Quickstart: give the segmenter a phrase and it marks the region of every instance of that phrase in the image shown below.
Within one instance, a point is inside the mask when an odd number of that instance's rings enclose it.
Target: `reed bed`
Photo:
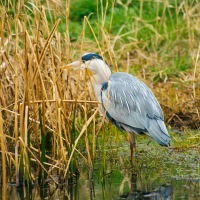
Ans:
[[[138,76],[152,89],[162,106],[168,127],[179,127],[182,131],[189,128],[200,129],[200,116],[199,112],[200,106],[200,68],[199,58],[200,44],[198,39],[200,35],[200,4],[195,1],[173,1],[167,0],[154,2],[139,0],[140,9],[137,17],[132,17],[131,30],[124,32],[125,26],[119,27],[117,35],[112,33],[112,19],[114,21],[115,7],[120,6],[126,11],[133,5],[131,1],[121,2],[123,1],[98,1],[97,8],[97,32],[90,21],[90,15],[83,18],[82,30],[77,40],[72,42],[70,36],[70,0],[64,1],[18,1],[1,1],[0,8],[1,12],[0,35],[1,50],[0,55],[0,119],[2,163],[1,169],[5,172],[5,168],[14,166],[17,187],[22,183],[30,185],[37,180],[43,183],[50,178],[56,184],[68,180],[73,181],[80,168],[80,163],[84,162],[89,168],[92,175],[96,146],[96,137],[104,123],[98,114],[100,103],[96,101],[90,83],[90,75],[85,72],[75,71],[68,69],[64,69],[65,64],[79,58],[84,51],[92,51],[99,52],[110,65],[113,71],[126,71]],[[157,10],[157,15],[154,21],[143,19],[144,12],[143,7],[148,3],[152,3]],[[152,33],[145,40],[141,40],[141,32],[146,29]],[[173,31],[168,31],[168,20],[175,21]],[[106,19],[110,7],[110,19],[108,25]],[[93,39],[87,37],[88,29]],[[175,17],[171,15],[175,12]],[[64,27],[64,31],[59,30]]]

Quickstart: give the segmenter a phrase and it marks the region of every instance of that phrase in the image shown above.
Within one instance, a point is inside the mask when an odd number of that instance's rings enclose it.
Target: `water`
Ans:
[[[89,179],[88,170],[87,166],[80,162],[79,171],[80,173],[76,180],[71,184],[60,184],[57,188],[50,180],[44,187],[36,183],[30,190],[25,186],[21,188],[16,188],[14,180],[15,174],[10,174],[9,177],[6,194],[8,200],[29,199],[72,199],[76,200],[95,199],[100,200],[105,199],[112,200],[133,200],[148,199],[155,200],[159,199],[163,200],[172,199],[193,199],[197,200],[200,199],[200,165],[199,148],[187,149],[183,151],[178,151],[175,149],[167,149],[152,145],[147,145],[142,142],[137,145],[138,147],[135,156],[134,165],[132,168],[129,161],[129,150],[127,142],[115,145],[111,144],[97,151],[96,158],[93,163],[94,169],[92,173],[92,180]],[[2,199],[2,188],[1,190],[0,199]]]
[[[160,180],[148,181],[142,186],[140,185],[134,189],[130,187],[132,185],[128,176],[126,180],[120,179],[115,182],[111,182],[105,186],[107,188],[103,188],[100,182],[95,182],[94,188],[94,195],[91,196],[91,193],[89,185],[89,180],[80,180],[74,185],[71,188],[59,187],[56,189],[53,187],[40,188],[37,184],[33,189],[29,190],[25,187],[18,189],[14,186],[9,185],[7,189],[7,199],[17,200],[18,199],[81,199],[113,199],[118,200],[127,199],[166,199],[200,199],[200,192],[199,182],[195,182],[192,180],[165,180],[166,183],[160,185]]]

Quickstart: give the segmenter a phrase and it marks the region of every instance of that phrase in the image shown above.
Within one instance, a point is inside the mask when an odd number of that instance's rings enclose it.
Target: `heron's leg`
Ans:
[[[134,157],[136,149],[136,146],[135,135],[131,133],[130,134],[129,132],[128,137],[130,144],[131,156],[130,160],[131,166],[134,166]]]
[[[130,133],[129,132],[128,137],[130,144],[131,158],[130,156],[131,172],[131,186],[130,193],[134,192],[135,190],[136,192],[137,187],[136,182],[137,184],[137,174],[135,172],[135,159],[136,145],[135,134]]]

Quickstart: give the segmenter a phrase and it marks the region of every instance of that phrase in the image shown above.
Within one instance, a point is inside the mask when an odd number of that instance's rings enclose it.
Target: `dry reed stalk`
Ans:
[[[19,151],[19,140],[17,140],[15,144],[15,164],[16,178],[16,186],[19,187],[20,185],[19,180],[20,182],[19,171],[19,166],[20,168],[19,163],[19,154],[18,149]]]
[[[18,84],[18,78],[17,73],[18,75],[17,71],[16,74],[14,78],[15,90],[15,99],[14,108],[15,116],[15,120],[14,125],[15,123],[14,127],[15,139],[17,143],[18,135],[18,95],[19,91],[17,90],[19,89]]]
[[[90,170],[94,169],[93,168],[91,156],[90,151],[90,147],[88,135],[88,131],[86,128],[85,135],[85,141],[86,149],[88,157],[87,162]],[[86,117],[85,120],[87,119]]]
[[[86,150],[88,158],[87,161],[89,169],[89,170],[93,170],[92,161],[90,153],[90,148],[88,134],[88,129],[86,129],[85,132],[85,142]],[[84,100],[84,119],[86,124],[88,120],[87,117],[88,110],[86,109],[88,108],[86,102],[86,97],[87,99],[86,95],[88,90],[86,83],[87,83],[87,73],[85,73],[84,89],[85,93]]]
[[[25,160],[25,154],[24,154],[25,152],[22,144],[20,142],[20,148],[19,146],[20,152],[20,161],[18,164],[18,160],[15,160],[15,161],[19,166],[19,173],[16,174],[19,174],[19,179],[18,177],[16,178],[20,180],[20,181],[24,180],[25,167],[24,158]],[[25,107],[23,103],[20,103],[19,108],[20,118],[19,122],[20,120],[19,128],[20,132],[20,136],[23,140],[24,142],[25,140],[25,128],[24,126],[26,123],[24,119],[24,113]],[[16,157],[18,153],[19,152],[16,152]],[[17,146],[14,147],[17,148]],[[16,170],[18,171],[17,168]]]
[[[34,75],[33,82],[33,83],[35,82],[35,78],[37,75],[38,72],[39,74],[40,80],[42,83],[43,90],[45,93],[45,87],[42,79],[42,75],[41,71],[40,66],[44,58],[45,53],[47,50],[47,49],[49,46],[55,32],[56,31],[59,24],[61,20],[59,18],[56,23],[51,32],[45,44],[43,49],[42,50],[41,55],[38,62],[37,57],[35,53],[34,48],[29,35],[27,31],[26,32],[27,38],[31,48],[33,54],[35,59],[35,64],[36,62],[37,69]],[[45,96],[46,97],[47,97],[46,93]]]
[[[43,165],[51,166],[50,167],[49,171],[48,169],[48,174],[53,174],[53,170],[56,169],[60,169],[58,170],[62,171],[64,166],[62,160],[63,162],[63,158],[61,158],[58,160],[55,159],[51,157],[46,154],[45,156],[49,161],[49,163],[45,162],[42,163],[44,164],[40,163]],[[29,149],[30,149],[30,152],[31,150],[33,154],[33,151],[37,153],[40,153],[41,154],[41,152],[39,152],[39,150],[31,146]],[[76,149],[77,152],[83,157],[85,161],[87,161],[83,155]],[[30,159],[33,161],[37,163],[37,160],[35,159],[36,160]]]
[[[28,120],[29,116],[28,118],[29,107],[27,106],[25,106],[25,116],[24,121],[25,125],[24,123],[25,130],[24,131],[25,135],[24,133],[25,138],[24,136],[24,142],[25,146],[28,146],[28,140],[27,142],[28,138]]]
[[[109,32],[111,32],[112,25],[113,21],[114,11],[115,2],[113,1],[112,0],[112,4],[111,17],[109,27]]]
[[[19,110],[20,116],[19,114],[20,118],[20,136],[24,141],[24,122],[23,124],[24,120],[24,104],[22,103],[20,103]]]
[[[24,171],[25,180],[26,180],[28,186],[29,188],[31,176],[30,167],[30,161],[28,153],[24,147],[28,147],[28,123],[29,107],[27,106],[25,106],[24,121],[24,138],[22,138],[24,143],[23,148],[23,150],[21,156],[23,157]],[[31,181],[32,183],[32,180]]]
[[[44,58],[44,56],[48,48],[49,48],[54,35],[61,20],[59,18],[55,24],[50,34],[49,35],[47,40],[46,43],[45,43],[40,56],[38,61],[37,59],[38,57],[35,52],[34,49],[33,45],[31,41],[30,37],[27,32],[26,32],[29,43],[33,54],[37,69],[36,67],[32,81],[32,88],[34,88],[34,84],[37,76],[37,73],[39,73],[40,82],[42,90],[42,114],[43,122],[47,121],[45,119],[46,107],[43,100],[48,99],[47,94],[47,92],[45,86],[44,81],[42,77],[42,73],[40,68],[41,66],[41,64]],[[48,101],[46,101],[49,112],[52,113],[52,111]],[[53,122],[53,119],[51,115],[50,116],[50,121]],[[43,131],[45,127],[45,123],[43,123]],[[44,11],[43,14],[44,15],[45,15]],[[55,137],[54,135],[54,139],[56,139]],[[47,32],[49,32],[48,30]],[[55,146],[53,147],[55,148]],[[55,153],[55,149],[54,150]]]
[[[63,165],[63,158],[62,158],[58,160],[54,160],[52,159],[48,156],[46,156],[51,162],[52,160],[52,163],[48,162],[50,163],[45,162],[42,164],[46,164],[45,165],[50,167],[48,171],[48,174],[53,174],[53,171],[56,169],[60,170],[58,171],[63,171],[63,170],[65,167],[65,165]],[[87,160],[85,156],[77,149],[74,150],[82,157],[85,162],[86,164],[87,162]]]
[[[95,41],[97,45],[101,55],[103,56],[103,54],[101,49],[100,44],[93,29],[87,17],[85,15],[84,20],[84,24],[86,24],[87,23],[94,37]]]
[[[193,95],[195,100],[196,96],[196,91],[195,87],[197,86],[195,86],[196,78],[196,74],[198,62],[200,53],[200,42],[199,44],[198,49],[195,61],[193,75]]]
[[[63,101],[61,102],[68,103],[76,103],[74,104],[80,103],[95,104],[101,104],[101,102],[97,101],[93,100],[95,101],[85,100],[70,100],[64,99],[60,101]],[[40,100],[30,101],[30,104],[36,104],[44,102],[47,102],[52,103],[58,101],[56,100],[51,100],[45,99],[47,100],[42,100],[44,101]]]
[[[29,148],[25,146],[25,144],[22,138],[20,136],[19,139],[21,142],[21,143],[26,150],[28,150],[28,151],[33,157],[42,168],[54,182],[55,183],[58,185],[58,183],[57,182],[51,174],[49,174],[45,167],[44,167],[37,157],[38,156],[35,156]]]
[[[93,137],[92,142],[93,145],[92,146],[92,157],[94,161],[95,157],[96,145],[96,131],[95,118],[93,120],[93,128],[92,133],[93,135],[92,139]]]
[[[62,136],[62,131],[61,122],[62,124],[61,117],[61,108],[59,106],[59,104],[57,109],[58,111],[57,115],[58,131],[60,144],[60,148],[62,149],[58,150],[58,151],[62,152],[60,153],[62,158],[66,164],[67,166],[67,160],[66,158],[67,154],[64,148],[64,146]]]
[[[73,148],[71,152],[70,158],[69,158],[67,166],[65,170],[64,177],[66,177],[67,171],[68,173],[69,165],[70,163],[72,158],[77,145],[80,139],[85,132],[87,128],[91,122],[95,117],[98,112],[99,112],[100,106],[98,106],[98,107],[92,115],[87,121],[84,125],[79,135],[76,139],[74,143]]]
[[[0,108],[0,136],[1,152],[1,161],[2,167],[1,165],[2,175],[2,199],[5,200],[7,199],[7,180],[6,171],[7,173],[6,166],[6,140],[4,135],[3,126],[2,110]]]
[[[66,43],[68,44],[66,49],[66,53],[67,59],[68,61],[70,57],[70,49],[71,43],[69,33],[70,32],[69,29],[69,25],[70,19],[69,21],[70,17],[70,1],[72,0],[66,0],[66,14],[65,12],[66,16],[65,14],[66,18],[65,16],[66,22],[66,36],[65,34]]]
[[[131,53],[127,52],[127,63],[126,72],[129,73],[130,67],[130,54]]]
[[[142,20],[143,14],[143,2],[144,4],[143,0],[140,0],[140,20]]]
[[[110,36],[106,33],[104,29],[102,27],[102,35],[104,42],[104,47],[101,48],[104,49],[105,52],[108,52],[109,57],[111,64],[112,65],[114,66],[114,70],[117,71],[117,66],[116,59],[117,61],[114,51],[115,50],[110,48],[114,45],[111,45],[111,41]],[[106,48],[105,46],[106,44]]]

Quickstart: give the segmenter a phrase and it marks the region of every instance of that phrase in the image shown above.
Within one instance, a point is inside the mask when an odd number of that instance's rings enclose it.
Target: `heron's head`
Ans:
[[[67,66],[72,67],[76,69],[78,68],[82,69],[86,69],[90,71],[93,75],[95,80],[99,83],[102,83],[106,81],[110,77],[111,73],[110,69],[107,64],[100,55],[99,55],[95,53],[84,53],[81,58],[81,61],[76,61],[72,63],[67,65]]]

